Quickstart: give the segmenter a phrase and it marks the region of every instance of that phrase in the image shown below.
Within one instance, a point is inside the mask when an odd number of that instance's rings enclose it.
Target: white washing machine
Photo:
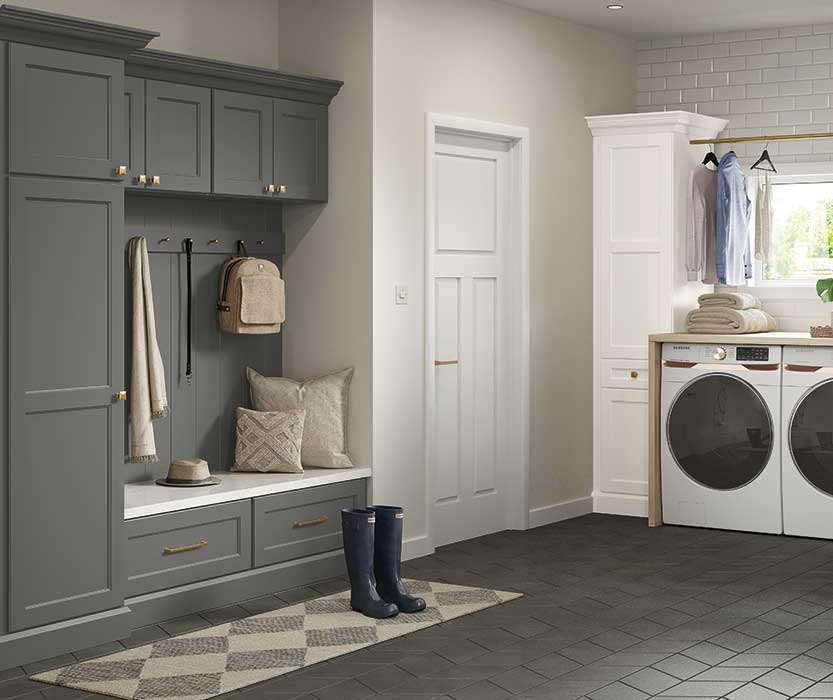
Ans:
[[[833,539],[833,347],[788,347],[784,348],[783,364],[782,415],[782,477],[784,530],[785,534]]]
[[[664,343],[662,353],[661,409],[661,468],[664,523],[768,533],[782,533],[780,453],[779,437],[781,378],[781,347]]]

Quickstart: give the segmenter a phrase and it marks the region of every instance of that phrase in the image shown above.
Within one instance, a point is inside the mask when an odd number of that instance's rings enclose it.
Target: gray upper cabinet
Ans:
[[[146,105],[146,163],[148,187],[169,190],[207,193],[211,191],[211,141],[210,134],[211,112],[211,90],[207,88],[152,80],[147,80],[145,93]]]
[[[125,579],[121,558],[123,543],[123,483],[124,405],[114,395],[124,388],[124,294],[123,187],[115,183],[11,177],[9,187],[9,287],[15,290],[15,302],[9,305],[9,434],[8,521],[9,630],[15,631],[119,607],[123,602]]]
[[[326,201],[327,197],[327,176],[328,140],[327,106],[225,91],[215,90],[213,112],[214,192],[220,194],[267,196],[288,200]]]
[[[274,185],[273,178],[273,99],[266,97],[217,90],[213,91],[213,158],[214,192],[223,194],[246,195],[268,195],[270,185]]]
[[[125,181],[129,187],[141,187],[140,180],[146,178],[145,157],[145,80],[128,76],[124,80],[124,147],[128,172]]]
[[[319,201],[326,201],[328,193],[328,109],[326,105],[305,103],[276,98],[274,107],[275,147],[275,183],[278,188],[278,196],[282,199],[293,199]]]
[[[123,149],[123,64],[121,60],[22,44],[9,44],[9,170],[14,173],[23,173],[120,180],[119,167],[126,164]]]

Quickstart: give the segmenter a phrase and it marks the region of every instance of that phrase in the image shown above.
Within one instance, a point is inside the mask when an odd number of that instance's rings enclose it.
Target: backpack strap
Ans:
[[[193,240],[187,237],[184,242],[186,255],[187,281],[187,329],[186,372],[185,377],[187,382],[191,382],[193,374],[192,369],[192,270],[192,260]]]
[[[241,239],[236,242],[237,247],[237,251],[238,257],[248,257],[247,251],[245,246],[245,242]]]

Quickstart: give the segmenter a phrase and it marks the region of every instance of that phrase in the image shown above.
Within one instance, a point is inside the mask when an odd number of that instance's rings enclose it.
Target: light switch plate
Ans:
[[[403,285],[397,285],[395,288],[395,303],[398,305],[408,305],[408,287]]]

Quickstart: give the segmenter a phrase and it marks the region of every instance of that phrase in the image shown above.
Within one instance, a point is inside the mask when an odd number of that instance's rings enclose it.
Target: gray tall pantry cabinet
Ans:
[[[129,636],[130,630],[172,612],[264,593],[286,581],[296,585],[335,566],[340,537],[335,529],[309,546],[305,533],[281,532],[283,519],[272,522],[268,513],[316,512],[364,502],[364,481],[274,496],[135,520],[124,526],[124,493],[126,442],[125,390],[129,299],[125,296],[125,198],[143,198],[130,210],[141,213],[150,230],[171,211],[189,211],[194,223],[209,211],[232,230],[250,234],[250,220],[265,221],[264,255],[281,255],[280,202],[326,202],[327,193],[327,107],[342,83],[147,49],[156,33],[5,5],[0,8],[0,94],[7,102],[0,112],[0,162],[7,176],[0,192],[0,214],[7,223],[0,247],[0,329],[6,342],[0,344],[0,610],[0,669]],[[235,556],[211,559],[198,552],[153,574],[164,533],[180,530],[198,537],[202,527],[214,527],[218,542]],[[252,342],[273,342],[279,358],[280,336],[230,346],[205,362],[227,367],[270,351]],[[216,266],[233,250],[233,240],[215,241],[212,231],[186,227],[198,253],[217,253]],[[213,390],[220,405],[233,406],[241,389],[234,385]],[[217,292],[201,283],[195,299],[201,305]],[[263,558],[258,552],[265,542],[286,555]],[[164,250],[154,240],[151,252],[177,255],[182,249]],[[181,267],[171,257],[169,269],[173,280]],[[214,280],[211,261],[199,267]]]

